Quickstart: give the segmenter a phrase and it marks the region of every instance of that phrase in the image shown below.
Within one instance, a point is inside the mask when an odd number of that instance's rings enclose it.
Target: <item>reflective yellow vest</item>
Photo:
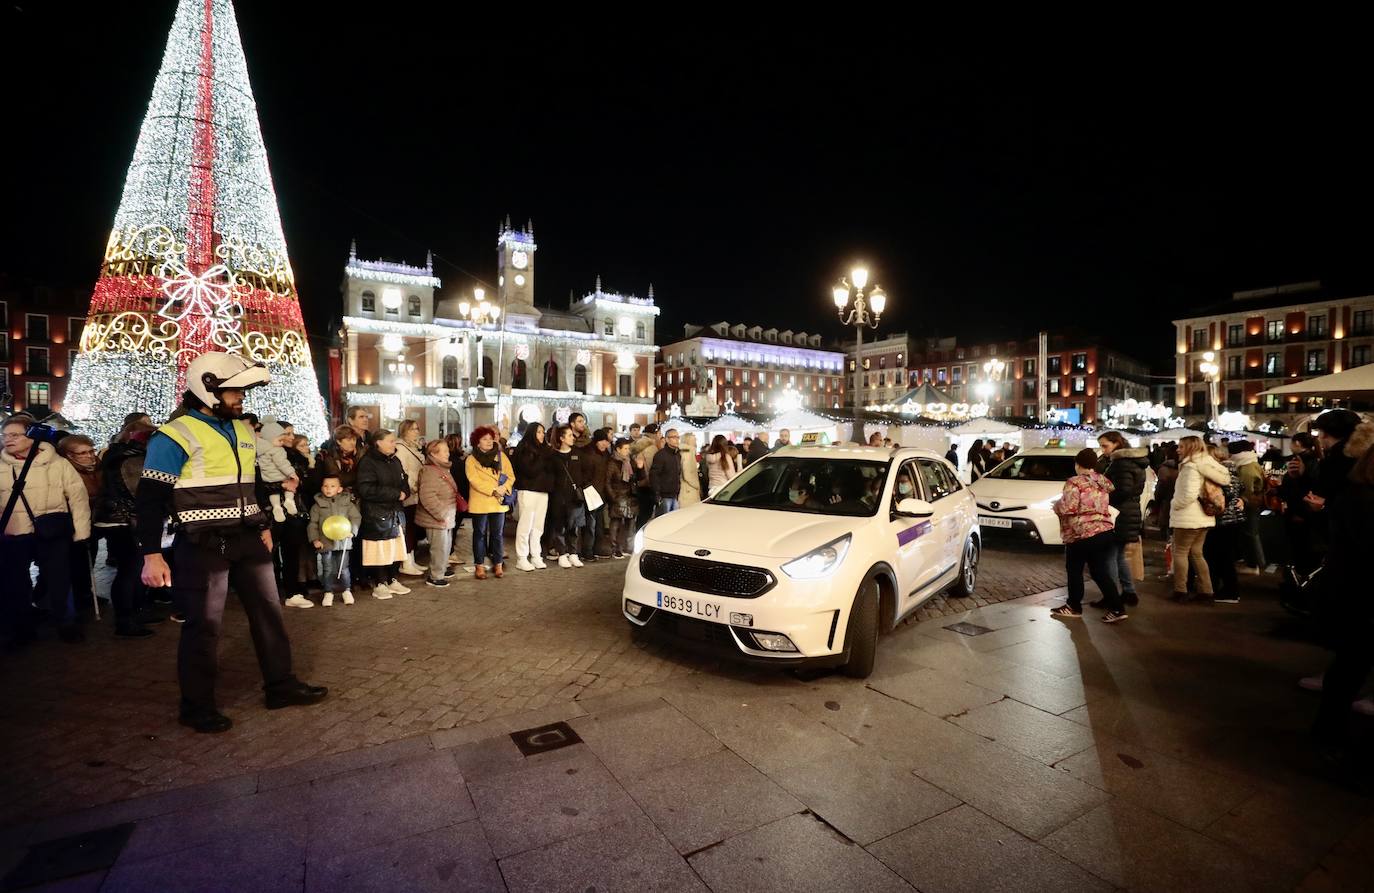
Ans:
[[[189,531],[213,528],[241,528],[246,522],[256,528],[261,510],[255,492],[256,451],[254,432],[248,424],[237,419],[233,423],[237,444],[232,448],[223,433],[206,422],[191,415],[185,415],[168,422],[158,429],[184,449],[187,457],[173,491],[173,519],[183,529]]]

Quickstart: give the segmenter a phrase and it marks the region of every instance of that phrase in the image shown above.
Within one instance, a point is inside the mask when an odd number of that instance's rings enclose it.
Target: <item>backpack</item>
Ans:
[[[1226,510],[1226,495],[1220,486],[1204,478],[1198,499],[1204,514],[1211,517],[1221,516]]]

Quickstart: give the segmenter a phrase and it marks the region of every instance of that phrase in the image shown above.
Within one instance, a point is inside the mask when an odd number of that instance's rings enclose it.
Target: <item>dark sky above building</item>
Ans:
[[[1373,215],[1365,55],[1333,23],[1323,32],[1291,22],[1244,34],[1234,22],[1109,25],[1102,21],[934,22],[873,10],[862,20],[822,18],[781,8],[766,13],[664,10],[555,14],[531,6],[403,3],[362,5],[238,0],[237,13],[305,316],[319,335],[336,312],[343,264],[353,236],[363,256],[420,262],[431,248],[447,294],[495,278],[495,227],[505,215],[536,222],[539,302],[563,306],[602,275],[606,288],[643,294],[651,281],[663,310],[659,340],[689,321],[744,321],[839,335],[828,287],[858,257],[891,295],[881,331],[991,339],[1075,326],[1156,364],[1170,355],[1170,318],[1226,299],[1231,290],[1316,278],[1342,293],[1368,288]],[[0,270],[63,286],[93,282],[174,11],[174,0],[91,5],[17,1],[3,11],[7,232]]]

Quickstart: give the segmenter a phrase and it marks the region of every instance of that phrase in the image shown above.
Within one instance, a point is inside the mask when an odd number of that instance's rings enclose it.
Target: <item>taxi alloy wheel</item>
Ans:
[[[970,535],[966,540],[962,553],[960,575],[955,586],[955,594],[960,597],[967,597],[974,594],[977,577],[977,568],[980,555],[979,545],[975,537]]]
[[[846,635],[849,647],[849,659],[843,670],[844,674],[853,678],[867,678],[873,670],[876,655],[879,620],[879,594],[876,581],[870,577],[865,579],[860,586],[851,609]]]

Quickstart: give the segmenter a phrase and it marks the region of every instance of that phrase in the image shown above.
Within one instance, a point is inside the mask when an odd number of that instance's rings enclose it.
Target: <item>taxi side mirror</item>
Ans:
[[[923,518],[931,517],[934,513],[934,507],[926,501],[914,498],[903,498],[896,504],[895,515],[906,517]]]

